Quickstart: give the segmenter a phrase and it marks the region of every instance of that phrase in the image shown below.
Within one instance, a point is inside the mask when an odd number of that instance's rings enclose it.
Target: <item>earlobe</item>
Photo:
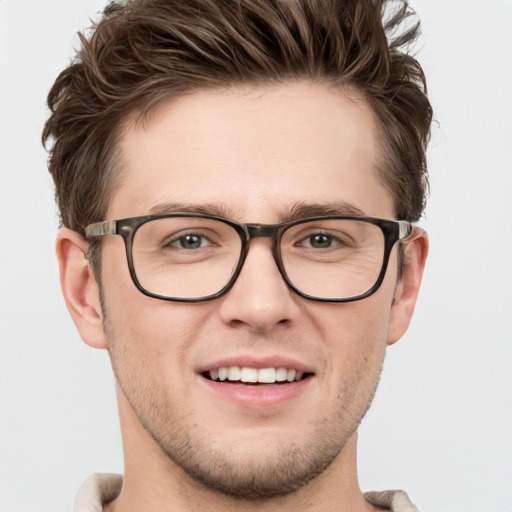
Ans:
[[[394,300],[391,311],[390,325],[388,339],[388,346],[399,340],[407,330],[413,314],[420,287],[429,247],[428,237],[426,232],[420,228],[416,227],[411,236],[404,244],[403,248],[405,252],[405,264],[402,277],[395,290]]]
[[[89,345],[95,348],[108,348],[103,328],[103,318],[100,300],[99,287],[95,280],[85,255],[89,244],[77,232],[64,228],[57,234],[56,249],[59,266],[61,287],[67,307],[78,330],[82,339]]]

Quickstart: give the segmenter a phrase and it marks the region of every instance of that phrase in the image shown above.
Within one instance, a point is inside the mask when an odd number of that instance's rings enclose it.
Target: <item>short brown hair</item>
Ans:
[[[430,132],[432,115],[422,68],[406,50],[419,34],[419,24],[406,1],[374,0],[128,0],[111,2],[105,9],[101,18],[86,35],[80,34],[81,46],[73,62],[59,75],[47,98],[51,114],[44,127],[43,142],[53,141],[49,154],[49,169],[54,179],[62,224],[83,234],[87,224],[104,219],[115,184],[117,139],[124,119],[134,112],[145,113],[163,99],[195,90],[227,87],[239,84],[255,86],[301,79],[343,87],[353,87],[363,94],[376,115],[382,142],[382,159],[380,167],[383,182],[392,194],[397,218],[416,221],[424,210],[427,181],[425,152]]]

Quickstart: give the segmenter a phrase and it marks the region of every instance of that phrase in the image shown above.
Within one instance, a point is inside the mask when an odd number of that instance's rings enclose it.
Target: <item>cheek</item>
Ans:
[[[201,326],[200,308],[196,308],[192,305],[169,302],[149,297],[138,290],[131,278],[125,253],[124,243],[120,237],[113,237],[107,240],[103,250],[102,269],[102,284],[106,314],[106,323],[113,335],[124,343],[134,343],[150,346],[155,350],[161,344],[167,345],[171,342],[179,346],[182,342],[186,342],[185,337]],[[115,333],[112,331],[115,325]]]
[[[318,303],[310,315],[314,329],[321,333],[323,338],[333,351],[337,347],[344,347],[353,354],[361,350],[374,348],[384,343],[388,332],[392,299],[381,301],[381,297],[376,294],[363,300],[344,304],[326,304]]]
[[[109,353],[116,378],[124,395],[143,424],[167,423],[173,411],[180,411],[181,415],[186,409],[184,398],[193,384],[194,374],[190,370],[191,347],[195,339],[199,336],[198,332],[202,323],[196,314],[192,315],[189,309],[173,304],[146,297],[139,293],[140,297],[121,301],[121,305],[110,296],[107,289],[105,293],[107,316],[105,327]],[[162,415],[158,419],[155,414]]]
[[[352,303],[340,304],[314,304],[309,316],[312,320],[314,329],[319,332],[324,342],[324,349],[328,355],[325,366],[327,374],[331,374],[333,379],[360,381],[365,379],[372,380],[376,379],[380,373],[387,345],[389,326],[391,297],[389,293],[382,294],[378,293],[366,299]]]
[[[107,338],[138,354],[148,360],[154,360],[157,364],[165,359],[166,366],[174,361],[182,366],[183,360],[196,339],[198,339],[209,314],[204,308],[196,308],[192,305],[167,302],[145,296],[136,290],[137,295],[127,294],[117,298],[110,294],[108,288],[105,288],[105,294]]]

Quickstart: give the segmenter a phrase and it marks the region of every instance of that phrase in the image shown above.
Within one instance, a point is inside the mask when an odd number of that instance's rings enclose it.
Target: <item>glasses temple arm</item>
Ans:
[[[104,221],[92,224],[86,227],[85,232],[86,238],[92,238],[105,236],[110,235],[117,235],[117,223],[114,219],[109,221]]]

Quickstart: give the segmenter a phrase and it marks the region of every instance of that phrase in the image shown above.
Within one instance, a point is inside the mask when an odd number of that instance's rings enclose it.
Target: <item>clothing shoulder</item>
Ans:
[[[407,494],[401,490],[396,490],[392,491],[370,492],[364,494],[365,499],[372,504],[389,510],[393,512],[420,512],[417,508],[410,500]]]
[[[123,480],[122,475],[110,473],[96,473],[91,476],[82,484],[75,501],[74,512],[102,512],[104,504],[114,500],[119,494],[121,490]]]

